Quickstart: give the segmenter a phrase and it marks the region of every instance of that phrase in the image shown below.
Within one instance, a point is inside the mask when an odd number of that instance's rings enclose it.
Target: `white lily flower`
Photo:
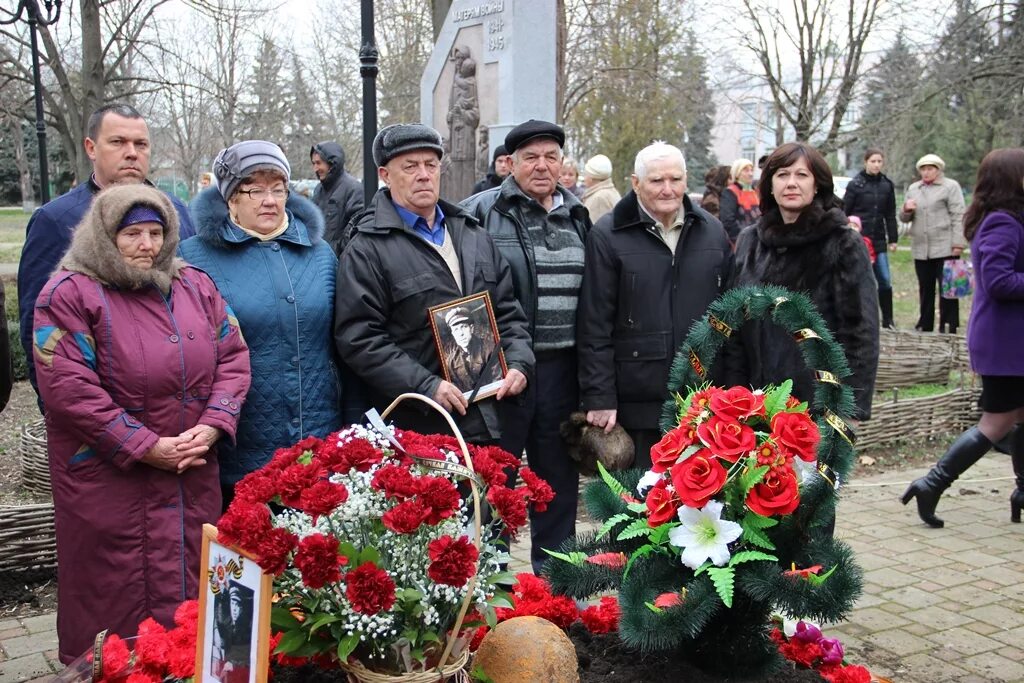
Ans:
[[[669,533],[670,544],[683,548],[681,562],[686,566],[696,571],[707,559],[717,566],[723,566],[731,557],[727,544],[736,540],[742,533],[742,528],[738,523],[720,519],[724,505],[720,502],[712,500],[707,503],[703,509],[698,509],[684,506],[679,509],[678,514],[681,525],[672,529]]]

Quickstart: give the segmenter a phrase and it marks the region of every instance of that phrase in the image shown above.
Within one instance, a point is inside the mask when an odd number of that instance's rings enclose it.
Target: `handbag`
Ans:
[[[972,264],[967,259],[957,258],[944,261],[941,282],[941,297],[947,299],[957,299],[972,295],[974,286]]]

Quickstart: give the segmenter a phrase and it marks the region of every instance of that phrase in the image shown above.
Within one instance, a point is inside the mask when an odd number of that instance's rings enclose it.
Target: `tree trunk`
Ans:
[[[79,123],[80,129],[69,131],[72,138],[78,133],[83,139],[87,135],[84,129],[90,114],[105,103],[105,85],[99,0],[80,0],[82,40],[82,94],[78,109],[80,118]],[[80,143],[75,145],[76,176],[79,182],[84,182],[91,172],[91,164]]]
[[[19,175],[19,182],[23,208],[29,210],[35,206],[35,196],[30,166],[27,156],[24,141],[25,132],[21,121],[15,117],[9,117],[8,126],[13,142],[13,153],[15,165]]]

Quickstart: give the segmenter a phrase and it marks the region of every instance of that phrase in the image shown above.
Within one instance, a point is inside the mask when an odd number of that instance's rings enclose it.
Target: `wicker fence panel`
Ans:
[[[49,568],[56,567],[56,547],[53,505],[48,503],[13,507],[0,507],[0,572],[14,569]]]
[[[40,419],[23,425],[21,429],[19,447],[22,472],[22,485],[28,490],[37,494],[43,494],[48,496],[51,492],[50,476],[47,452],[46,430],[44,421]]]
[[[862,449],[873,448],[901,442],[930,439],[940,435],[961,432],[977,422],[981,415],[977,407],[977,400],[980,394],[980,387],[962,387],[945,393],[917,398],[899,399],[897,394],[892,400],[882,401],[878,396],[872,406],[872,418],[861,424],[857,431],[857,448]]]
[[[951,370],[966,370],[967,364],[965,338],[955,335],[884,329],[880,333],[880,351],[876,390],[883,391],[895,388],[903,388],[920,384],[944,384],[948,382]]]

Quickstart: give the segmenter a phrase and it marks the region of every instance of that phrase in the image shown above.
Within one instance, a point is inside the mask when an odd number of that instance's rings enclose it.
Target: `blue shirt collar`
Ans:
[[[440,206],[435,205],[435,217],[433,229],[428,227],[427,220],[392,201],[396,211],[406,226],[428,241],[438,246],[444,245],[445,217]]]

